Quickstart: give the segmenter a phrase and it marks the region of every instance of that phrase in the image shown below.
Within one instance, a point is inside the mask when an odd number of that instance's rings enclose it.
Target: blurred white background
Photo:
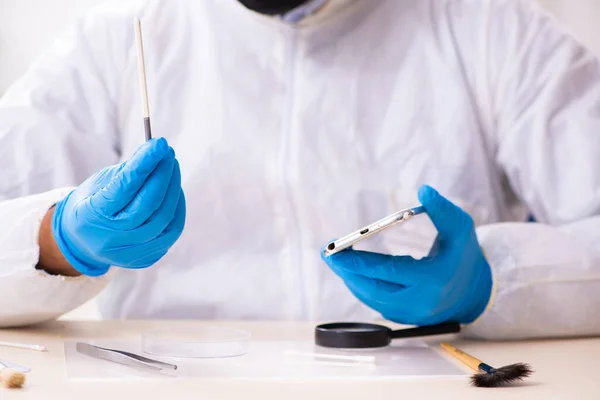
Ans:
[[[104,0],[0,0],[0,95],[9,84],[24,71],[31,61],[43,51],[66,26],[90,7]],[[539,2],[553,12],[570,27],[571,31],[600,55],[600,0],[539,0]]]
[[[92,6],[104,0],[0,0],[0,94],[17,78],[25,71],[27,67],[55,38],[66,26]],[[600,55],[600,0],[537,0],[545,7],[557,16],[568,28],[574,35]],[[65,316],[65,318],[96,319],[98,315],[94,302],[92,302]]]

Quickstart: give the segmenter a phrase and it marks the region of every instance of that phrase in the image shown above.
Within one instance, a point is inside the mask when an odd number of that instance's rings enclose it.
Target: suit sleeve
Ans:
[[[109,281],[111,274],[100,278],[81,277],[71,278],[52,276],[36,269],[39,257],[38,234],[42,218],[49,208],[64,197],[73,188],[99,169],[118,162],[120,157],[120,140],[117,128],[120,73],[131,52],[131,19],[109,7],[96,10],[80,20],[10,88],[0,102],[0,225],[0,290],[3,306],[0,310],[0,327],[27,325],[52,319],[79,306],[99,293]]]
[[[600,168],[600,64],[597,58],[560,27],[555,20],[530,2],[512,1],[490,2],[490,23],[486,28],[489,55],[488,74],[491,91],[490,102],[494,117],[494,160],[520,201],[528,207],[537,223],[508,223],[478,227],[478,237],[494,273],[494,289],[488,308],[481,317],[465,330],[469,336],[493,339],[508,339],[600,335]]]

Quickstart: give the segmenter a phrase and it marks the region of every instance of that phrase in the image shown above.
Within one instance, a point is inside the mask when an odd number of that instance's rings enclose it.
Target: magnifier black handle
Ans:
[[[417,327],[413,328],[392,331],[391,338],[396,339],[402,338],[417,337],[434,335],[454,333],[460,332],[460,324],[453,322],[448,322],[435,325]]]

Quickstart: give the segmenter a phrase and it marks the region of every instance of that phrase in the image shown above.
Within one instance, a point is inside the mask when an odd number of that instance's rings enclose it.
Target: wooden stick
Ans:
[[[144,122],[145,136],[146,142],[152,138],[150,120],[150,114],[148,94],[147,85],[145,63],[142,32],[141,22],[139,18],[135,18],[134,22],[136,38],[136,42],[138,65],[138,72],[142,98]]]
[[[294,356],[303,357],[318,358],[338,360],[345,360],[358,362],[369,363],[375,363],[375,356],[365,356],[355,355],[357,356],[349,355],[344,355],[330,354],[320,353],[300,352],[291,350],[287,350],[284,354],[287,356]]]
[[[479,373],[479,366],[484,363],[480,360],[447,343],[444,342],[440,344],[443,350],[475,371]]]
[[[46,346],[42,345],[34,344],[12,343],[14,342],[0,342],[0,347],[7,347],[31,350],[43,352],[47,351],[47,350]]]

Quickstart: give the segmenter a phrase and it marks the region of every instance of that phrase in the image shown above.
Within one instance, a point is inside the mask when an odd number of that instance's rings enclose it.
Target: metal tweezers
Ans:
[[[166,363],[151,359],[135,354],[118,350],[104,348],[88,344],[89,343],[78,342],[76,345],[77,352],[88,356],[113,362],[132,367],[150,369],[155,371],[159,371],[166,369],[177,370],[177,365]]]
[[[14,370],[18,372],[26,373],[31,372],[31,369],[8,361],[0,359],[0,370],[4,368],[9,368]]]

